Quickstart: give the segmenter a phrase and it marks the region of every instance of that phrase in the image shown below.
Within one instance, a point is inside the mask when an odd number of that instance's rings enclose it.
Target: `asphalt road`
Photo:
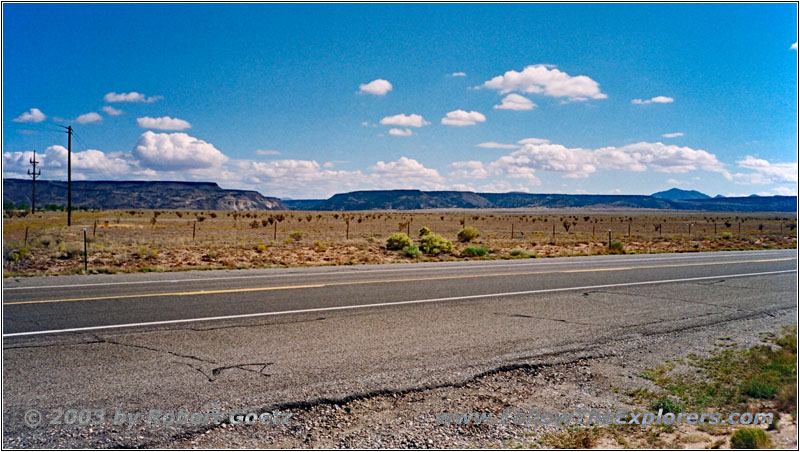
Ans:
[[[153,409],[198,412],[264,409],[459,382],[491,369],[555,359],[570,353],[591,353],[597,346],[625,338],[639,338],[753,317],[769,316],[797,309],[796,249],[762,251],[644,255],[334,267],[8,279],[3,282],[3,446],[122,446],[159,445],[169,438],[207,429],[209,425],[185,426],[136,425],[132,428],[110,425],[45,425],[57,410],[104,410],[110,418],[116,410],[145,413]],[[22,417],[31,408],[45,415],[44,423],[30,428]]]

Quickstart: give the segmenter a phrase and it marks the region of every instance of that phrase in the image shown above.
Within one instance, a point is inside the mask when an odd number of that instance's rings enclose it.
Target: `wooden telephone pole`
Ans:
[[[37,172],[36,166],[39,162],[36,159],[36,152],[34,149],[33,153],[33,157],[29,160],[33,167],[33,171],[29,170],[27,171],[28,175],[32,177],[32,202],[31,213],[35,213],[36,199],[36,189],[35,191],[36,183],[36,178],[41,175],[41,169]]]
[[[67,225],[71,227],[72,198],[71,197],[72,192],[71,185],[71,149],[72,127],[68,125],[67,129],[68,139],[68,190],[67,209],[68,221]]]

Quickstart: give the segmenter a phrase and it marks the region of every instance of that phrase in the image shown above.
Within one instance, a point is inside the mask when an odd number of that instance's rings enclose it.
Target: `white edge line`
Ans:
[[[787,273],[795,273],[797,269],[777,271],[713,276],[636,282],[560,288],[476,295],[380,303],[295,310],[198,318],[123,324],[74,328],[3,334],[3,338],[86,331],[175,324],[210,321],[226,320],[317,312],[404,305],[461,300],[523,295],[615,287],[682,282],[715,279],[778,274]]]
[[[546,262],[542,259],[535,262],[504,263],[480,265],[450,265],[434,267],[402,268],[363,270],[351,270],[347,273],[333,272],[322,272],[258,275],[177,279],[111,282],[101,283],[73,284],[52,285],[44,286],[4,287],[2,291],[31,290],[41,289],[127,285],[192,282],[199,281],[217,281],[285,277],[331,276],[354,275],[372,273],[413,271],[489,269],[503,267],[515,267],[549,265],[560,265],[573,264],[577,262]],[[622,258],[605,261],[613,264],[629,262],[656,261],[705,258],[712,257],[708,254],[682,253],[677,252],[675,256],[663,257],[649,257],[626,259]],[[785,254],[776,249],[758,255],[775,254]],[[591,261],[579,262],[578,265],[585,264],[597,264],[597,260],[604,259],[595,259]],[[748,252],[747,256],[740,256],[726,255],[723,257],[749,257],[757,252]]]

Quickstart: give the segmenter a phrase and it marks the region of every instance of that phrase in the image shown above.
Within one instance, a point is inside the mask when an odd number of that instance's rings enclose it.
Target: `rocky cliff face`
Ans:
[[[178,209],[201,210],[288,210],[287,206],[276,198],[266,197],[255,191],[221,189],[216,183],[204,182],[118,181],[72,181],[72,200],[73,208],[84,207],[106,209]],[[36,185],[37,207],[42,207],[47,204],[67,205],[67,182],[61,181],[38,180]],[[22,179],[3,179],[3,202],[31,203],[31,181]]]

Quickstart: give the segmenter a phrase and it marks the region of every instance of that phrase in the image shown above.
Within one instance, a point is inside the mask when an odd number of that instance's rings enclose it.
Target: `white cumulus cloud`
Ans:
[[[122,112],[124,111],[115,108],[111,106],[105,106],[101,108],[105,113],[111,116],[118,116],[124,113]]]
[[[587,76],[572,76],[551,66],[543,65],[530,65],[519,72],[512,70],[508,71],[485,82],[482,86],[496,90],[503,94],[514,92],[541,94],[552,97],[561,98],[566,98],[571,101],[585,101],[589,99],[606,99],[607,95],[602,93],[597,82]]]
[[[255,151],[256,154],[261,155],[281,155],[280,151],[274,150],[269,150],[259,149]]]
[[[498,159],[489,165],[490,170],[495,174],[503,174],[513,178],[533,178],[536,170],[559,172],[565,173],[565,177],[576,178],[583,178],[596,171],[590,151],[578,148],[570,149],[558,144],[526,144],[520,149]]]
[[[766,160],[747,155],[745,159],[737,161],[738,167],[753,171],[749,173],[738,173],[734,175],[735,179],[743,183],[758,184],[783,183],[797,183],[798,179],[798,166],[796,162],[788,163],[772,163]]]
[[[394,178],[429,178],[432,180],[442,180],[437,170],[424,167],[418,160],[402,157],[396,161],[386,163],[381,160],[369,168],[382,176],[386,176]]]
[[[77,117],[75,121],[81,124],[86,124],[100,122],[103,120],[102,116],[95,112],[88,112],[90,113],[83,114]]]
[[[72,162],[73,178],[77,180],[84,180],[90,178],[118,179],[128,177],[138,166],[129,153],[117,152],[107,153],[94,149],[79,151],[72,150]],[[66,177],[67,159],[67,149],[60,145],[48,146],[44,151],[36,154],[36,159],[40,162],[38,166],[42,171],[42,177],[49,179],[61,179]],[[4,177],[27,177],[27,171],[30,167],[29,160],[33,155],[32,150],[22,152],[3,152],[3,169]]]
[[[495,142],[484,142],[476,145],[477,147],[493,149],[516,149],[520,147],[519,145],[511,144],[507,144]]]
[[[598,166],[607,169],[616,169],[638,171],[643,171],[649,169],[665,173],[686,173],[690,171],[701,170],[720,173],[727,179],[731,179],[730,175],[723,164],[719,161],[715,155],[706,151],[672,145],[666,145],[660,142],[653,143],[641,142],[619,147],[607,147],[594,150],[595,161]]]
[[[43,121],[46,119],[46,115],[42,111],[37,108],[31,108],[29,111],[25,112],[18,117],[13,120],[13,122],[25,122],[38,123]]]
[[[524,138],[526,139],[519,140],[518,143],[522,145],[531,144],[537,145],[540,144],[546,144],[550,143],[550,140],[541,138]]]
[[[697,170],[702,170],[720,173],[727,179],[732,178],[723,164],[717,160],[716,156],[705,151],[665,144],[659,142],[653,143],[642,142],[620,147],[606,147],[597,149],[569,148],[559,144],[530,142],[518,150],[500,158],[489,164],[488,168],[491,174],[500,174],[518,178],[532,177],[533,173],[538,170],[564,173],[565,178],[585,178],[600,169],[630,171],[640,172],[650,170],[667,173],[684,173]]]
[[[464,72],[455,72],[449,75],[452,77],[466,77],[467,74]]]
[[[359,85],[359,92],[362,93],[375,95],[382,96],[386,94],[393,89],[392,85],[389,81],[382,79],[377,79],[368,83]]]
[[[443,189],[447,188],[444,184],[445,180],[436,169],[428,168],[416,160],[408,157],[402,157],[395,161],[389,162],[380,161],[369,168],[372,172],[367,175],[364,182],[370,187],[384,189],[402,189],[409,188],[426,189],[430,190],[435,189]]]
[[[450,173],[449,176],[459,178],[483,179],[489,176],[489,174],[482,161],[459,161],[451,163],[450,167],[456,168],[456,170]]]
[[[184,130],[191,127],[191,124],[187,121],[180,119],[167,116],[156,118],[146,117],[137,118],[138,127],[145,128],[163,130]]]
[[[794,43],[790,46],[790,49],[795,50],[799,49],[798,48],[798,43],[796,42]]]
[[[385,125],[390,125],[404,127],[421,127],[430,123],[424,120],[424,119],[421,115],[415,114],[408,115],[402,114],[396,114],[398,115],[384,117],[380,120],[380,124]]]
[[[408,129],[393,128],[389,130],[389,134],[395,136],[411,136],[413,132],[409,129]]]
[[[155,133],[151,131],[147,131],[140,136],[133,150],[133,154],[145,167],[158,170],[183,170],[202,169],[218,167],[227,160],[226,156],[211,144],[183,133]]]
[[[511,93],[502,99],[501,104],[493,106],[495,109],[499,109],[512,110],[520,111],[531,110],[537,106],[529,99],[523,96],[516,94]]]
[[[441,123],[445,125],[456,126],[471,126],[480,123],[487,121],[484,115],[476,111],[472,111],[468,112],[463,110],[457,110],[455,111],[448,112],[444,118],[442,118]]]
[[[155,102],[163,98],[163,96],[149,96],[149,97],[144,94],[136,92],[123,93],[109,92],[104,96],[104,100],[109,103],[120,102],[147,103]]]
[[[663,96],[657,96],[650,99],[645,100],[639,99],[634,99],[630,102],[633,104],[639,104],[664,103],[670,103],[674,102],[674,98]]]
[[[667,138],[673,138],[680,137],[684,136],[684,133],[680,132],[676,132],[672,133],[666,133],[662,135],[662,137]]]

